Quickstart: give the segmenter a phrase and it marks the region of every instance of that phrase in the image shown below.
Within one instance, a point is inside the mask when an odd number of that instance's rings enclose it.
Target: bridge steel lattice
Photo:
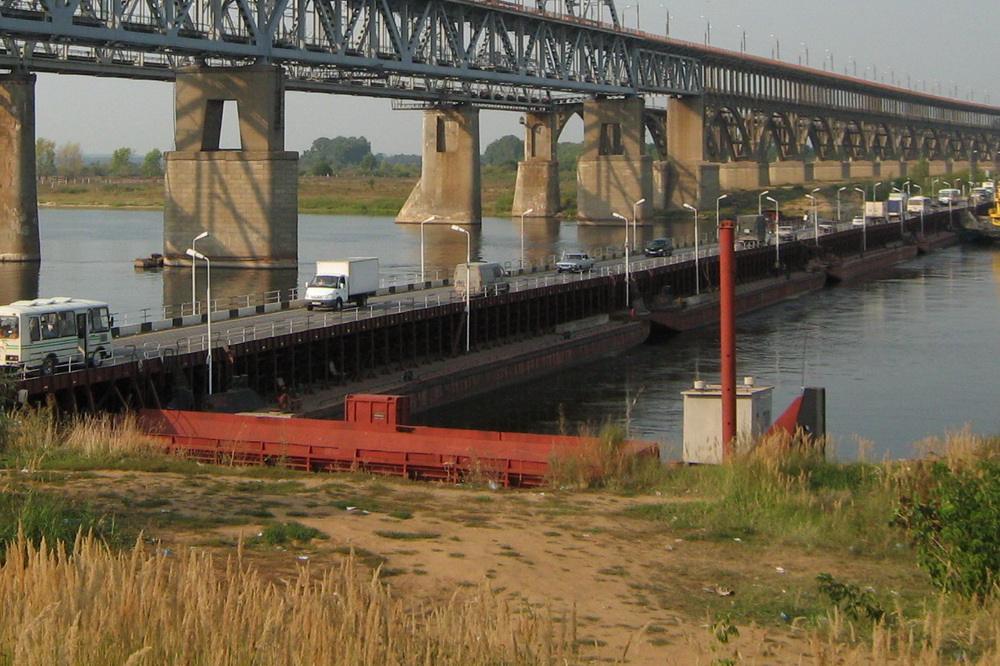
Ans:
[[[526,10],[510,3],[451,0],[224,0],[5,0],[0,3],[0,66],[16,69],[172,80],[175,68],[188,65],[280,64],[286,71],[287,89],[360,94],[436,102],[500,103],[522,107],[548,107],[559,95],[699,94],[703,71],[697,59],[674,52],[668,47],[584,18]]]
[[[1000,109],[924,94],[803,67],[784,64],[743,54],[706,51],[704,100],[706,131],[705,158],[711,162],[786,160],[801,160],[806,146],[811,148],[817,160],[946,160],[995,161],[1000,150]]]

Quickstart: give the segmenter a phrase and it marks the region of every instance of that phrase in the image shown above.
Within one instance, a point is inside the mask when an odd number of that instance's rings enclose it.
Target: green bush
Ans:
[[[284,523],[276,522],[263,527],[261,538],[265,543],[272,545],[280,545],[292,542],[308,543],[312,538],[326,538],[319,530],[304,525],[296,521],[289,521]]]
[[[60,541],[70,548],[79,532],[91,532],[104,541],[113,541],[119,546],[131,537],[117,529],[114,521],[103,520],[85,507],[74,507],[65,499],[41,492],[0,491],[0,558],[4,555],[8,546],[16,541],[19,529],[27,541],[36,545],[44,539],[50,546]]]
[[[930,464],[921,473],[915,474],[901,496],[893,523],[904,528],[918,553],[918,562],[939,588],[968,597],[990,595],[998,581],[1000,570],[1000,464],[992,461],[983,461],[971,465],[952,468],[941,462]]]

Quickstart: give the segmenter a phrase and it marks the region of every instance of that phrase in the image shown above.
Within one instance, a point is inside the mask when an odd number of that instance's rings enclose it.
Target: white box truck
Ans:
[[[379,286],[379,267],[377,258],[365,258],[355,257],[344,260],[318,261],[316,265],[316,276],[306,284],[305,298],[307,310],[311,310],[315,307],[322,307],[340,310],[346,304],[350,302],[356,303],[360,307],[364,307],[368,298],[375,295]]]

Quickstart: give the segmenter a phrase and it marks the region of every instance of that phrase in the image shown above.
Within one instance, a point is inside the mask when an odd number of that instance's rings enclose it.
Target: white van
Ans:
[[[467,287],[469,290],[469,297],[490,296],[509,292],[510,288],[506,271],[498,263],[480,262],[458,264],[454,270],[453,288],[456,298],[465,298]]]

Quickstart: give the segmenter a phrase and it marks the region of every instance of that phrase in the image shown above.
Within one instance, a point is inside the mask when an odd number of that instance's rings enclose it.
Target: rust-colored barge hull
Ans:
[[[734,303],[735,314],[740,314],[754,311],[793,297],[823,288],[827,278],[825,273],[819,271],[794,274],[787,278],[775,278],[736,288]],[[719,307],[718,292],[704,296],[696,305],[665,307],[654,305],[650,314],[650,320],[657,326],[668,331],[681,332],[719,324]]]
[[[870,251],[861,256],[831,264],[827,269],[827,274],[832,281],[837,282],[849,280],[865,276],[870,273],[888,268],[916,256],[918,251],[917,245],[907,244],[892,248]]]
[[[354,471],[401,476],[412,479],[457,482],[472,479],[490,481],[503,486],[538,486],[547,483],[551,461],[566,457],[589,465],[598,442],[596,438],[528,434],[261,416],[147,409],[141,412],[142,427],[147,433],[162,440],[165,450],[210,463],[264,465],[277,465],[311,471]],[[659,456],[656,442],[628,441],[623,444],[626,454]]]

